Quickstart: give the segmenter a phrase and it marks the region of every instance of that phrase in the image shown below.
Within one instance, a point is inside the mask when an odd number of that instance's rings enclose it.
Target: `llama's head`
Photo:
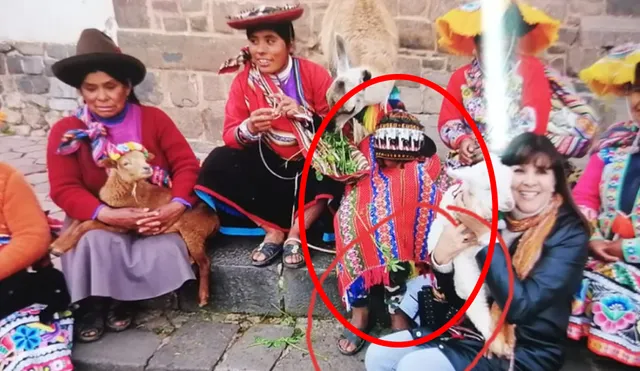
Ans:
[[[148,161],[152,160],[154,156],[143,148],[130,149],[123,151],[117,147],[110,149],[108,158],[103,161],[104,166],[109,169],[110,172],[115,172],[117,176],[127,183],[131,183],[150,178],[153,174],[153,170]]]
[[[369,80],[378,73],[365,66],[353,66],[348,56],[345,40],[342,36],[336,33],[334,36],[334,52],[331,71],[334,79],[326,94],[327,101],[330,106],[334,106],[338,101],[350,91],[359,85]],[[362,90],[349,99],[339,110],[338,114],[348,115],[352,117],[366,107],[370,105],[386,102],[394,86],[394,81],[385,81],[373,85],[367,88]]]
[[[487,166],[484,161],[471,166],[454,169],[447,169],[448,175],[454,179],[460,181],[463,193],[465,207],[482,217],[488,220],[492,217],[492,194],[490,184],[490,179]],[[512,169],[502,163],[499,157],[492,155],[491,156],[496,182],[498,205],[499,212],[511,212],[515,207],[515,202],[511,188],[513,173]]]

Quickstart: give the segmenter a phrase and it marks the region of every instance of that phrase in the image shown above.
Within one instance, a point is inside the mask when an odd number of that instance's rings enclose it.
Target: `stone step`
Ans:
[[[268,267],[256,267],[251,264],[250,255],[252,250],[261,242],[261,238],[226,236],[219,234],[206,243],[212,263],[210,282],[211,297],[207,309],[225,313],[242,313],[254,315],[279,315],[285,312],[294,316],[306,316],[312,292],[314,288],[307,266],[296,270],[283,267],[280,259]],[[178,293],[180,310],[195,311],[199,309],[197,303],[197,282],[188,282]],[[337,289],[336,272],[331,272],[322,286],[338,311],[343,309]],[[311,250],[315,272],[320,278],[336,255]],[[313,315],[321,318],[331,318],[331,314],[318,295]]]

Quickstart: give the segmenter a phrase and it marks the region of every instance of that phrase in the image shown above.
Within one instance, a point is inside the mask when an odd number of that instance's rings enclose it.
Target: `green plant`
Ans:
[[[351,174],[357,172],[358,165],[351,155],[351,146],[347,138],[340,133],[325,131],[322,136],[322,140],[326,146],[326,150],[322,156],[330,165],[335,165],[338,171],[343,174]],[[316,172],[316,177],[320,182],[323,178],[323,176],[320,172]]]
[[[391,246],[385,243],[384,244],[380,244],[377,242],[372,234],[369,234],[370,237],[377,249],[382,253],[386,263],[385,269],[390,269],[393,273],[406,269],[400,265],[401,261],[392,255]],[[365,229],[366,225],[359,212],[355,212],[355,214]],[[372,205],[370,203],[368,206],[368,216],[371,212]]]

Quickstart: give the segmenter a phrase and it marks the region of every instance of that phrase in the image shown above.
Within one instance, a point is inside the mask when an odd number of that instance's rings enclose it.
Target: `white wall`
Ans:
[[[81,31],[85,28],[97,28],[103,31],[107,31],[110,36],[115,37],[114,32],[116,26],[112,0],[0,0],[0,40],[13,41],[43,42],[72,44],[76,43]]]

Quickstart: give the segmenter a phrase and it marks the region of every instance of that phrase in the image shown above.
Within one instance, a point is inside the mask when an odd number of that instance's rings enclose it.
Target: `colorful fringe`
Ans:
[[[605,96],[609,95],[620,96],[624,95],[623,85],[636,83],[635,78],[636,65],[640,62],[640,43],[626,43],[612,49],[607,55],[579,73],[580,80],[581,78],[593,92],[600,96]]]

